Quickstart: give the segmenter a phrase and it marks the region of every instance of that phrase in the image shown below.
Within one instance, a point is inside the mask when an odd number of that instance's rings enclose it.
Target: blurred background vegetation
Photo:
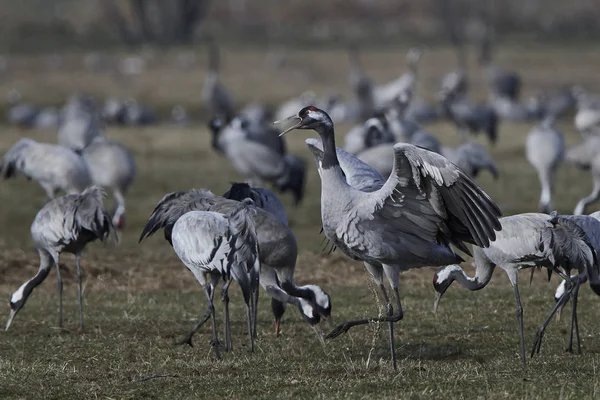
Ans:
[[[448,38],[450,26],[460,26],[462,32],[468,33],[478,29],[483,13],[499,41],[527,38],[531,40],[560,41],[580,40],[592,42],[597,39],[600,28],[600,2],[593,0],[312,0],[273,0],[81,0],[1,0],[0,7],[0,51],[13,52],[42,50],[97,49],[118,45],[136,46],[146,43],[161,45],[189,43],[208,35],[215,36],[225,43],[266,45],[270,43],[293,44],[330,45],[349,41],[358,42],[396,43],[400,40],[417,40],[427,43],[443,42]]]

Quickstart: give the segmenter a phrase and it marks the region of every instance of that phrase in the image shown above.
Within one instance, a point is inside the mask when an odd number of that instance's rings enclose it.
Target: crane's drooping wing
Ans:
[[[597,254],[584,229],[573,220],[559,216],[554,212],[550,219],[550,223],[542,232],[540,250],[547,254],[548,260],[555,266],[561,266],[568,272],[573,269],[577,269],[581,273],[585,272],[590,277],[594,277],[598,276],[598,269]]]
[[[166,195],[160,200],[149,218],[140,236],[139,241],[141,242],[144,238],[152,236],[155,232],[161,228],[165,228],[165,239],[171,243],[171,230],[177,219],[189,211],[203,209],[198,205],[204,201],[209,201],[215,197],[213,193],[207,190],[201,189],[194,189],[187,191],[174,192]]]
[[[461,170],[441,155],[404,143],[398,143],[394,146],[395,160],[394,171],[383,187],[375,193],[365,194],[365,200],[362,207],[365,214],[385,220],[389,227],[424,240],[434,241],[446,244],[451,243],[463,251],[469,253],[463,242],[472,243],[480,247],[487,247],[496,237],[495,231],[501,230],[501,225],[497,218],[502,214],[490,197]]]
[[[386,181],[378,171],[359,159],[355,156],[346,152],[340,148],[336,148],[337,155],[341,168],[345,175],[347,181],[349,185],[358,190],[366,192],[371,192],[380,189]],[[305,142],[318,161],[323,159],[323,149],[321,139],[309,138],[305,140]]]

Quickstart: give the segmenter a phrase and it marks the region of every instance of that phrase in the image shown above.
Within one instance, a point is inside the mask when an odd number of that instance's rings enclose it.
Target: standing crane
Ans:
[[[226,215],[207,211],[190,211],[180,217],[173,226],[171,238],[174,251],[187,268],[192,272],[202,287],[208,299],[208,307],[206,312],[182,342],[192,345],[191,338],[207,320],[211,317],[212,333],[212,343],[217,358],[220,358],[214,306],[213,302],[215,289],[221,279],[225,281],[221,296],[225,304],[225,350],[232,350],[229,314],[229,303],[228,288],[233,279],[238,283],[242,291],[246,305],[247,326],[251,352],[254,352],[254,338],[256,334],[256,323],[258,300],[258,284],[260,265],[258,243],[252,216],[253,211],[251,200],[246,199],[238,204],[232,212]]]
[[[105,193],[98,187],[93,186],[78,194],[71,194],[51,200],[38,212],[31,227],[31,234],[40,258],[39,270],[35,276],[21,285],[12,295],[10,302],[11,309],[6,328],[8,330],[18,312],[22,309],[33,290],[45,280],[52,266],[56,266],[58,283],[59,309],[58,327],[63,327],[63,304],[62,299],[63,283],[60,272],[59,257],[62,253],[73,253],[76,259],[79,311],[79,330],[84,330],[83,315],[82,273],[80,263],[84,249],[87,244],[97,239],[105,241],[113,229],[109,213],[103,208],[102,200]]]
[[[398,288],[400,273],[413,268],[435,265],[446,265],[448,260],[462,260],[450,247],[451,243],[462,251],[468,252],[464,242],[472,242],[486,248],[495,237],[495,231],[500,229],[498,218],[500,211],[487,194],[460,170],[440,155],[408,144],[399,143],[394,146],[395,160],[394,170],[384,185],[378,190],[366,191],[352,186],[348,181],[343,166],[337,156],[333,123],[327,113],[313,106],[302,108],[297,115],[288,118],[298,122],[281,133],[284,134],[294,129],[312,129],[320,135],[323,146],[323,153],[314,152],[321,181],[321,215],[324,233],[331,242],[352,259],[363,261],[381,291],[387,310],[386,316],[344,322],[326,337],[335,338],[355,326],[377,322],[388,322],[392,366],[396,369],[396,356],[393,331],[394,323],[402,319],[403,315]],[[391,285],[396,303],[395,312],[383,282],[385,275]]]
[[[567,162],[573,164],[577,167],[584,170],[590,170],[592,176],[593,184],[592,193],[578,202],[573,212],[574,216],[584,214],[587,206],[597,201],[600,196],[600,136],[593,135],[584,139],[582,143],[572,147],[568,150],[565,157]]]
[[[554,228],[555,220],[546,214],[536,213],[526,213],[500,218],[502,229],[488,248],[473,247],[475,277],[469,277],[459,265],[450,265],[439,268],[433,278],[433,285],[435,289],[434,312],[437,312],[440,299],[453,282],[457,281],[462,287],[472,291],[480,290],[488,284],[496,265],[505,271],[513,287],[516,301],[516,310],[520,339],[520,352],[523,365],[525,365],[525,347],[523,321],[523,312],[518,287],[518,270],[525,268],[543,267],[558,274],[565,280],[569,279],[569,269],[576,268],[581,272],[588,271],[595,268],[595,254],[579,228],[568,227],[567,235],[563,229],[558,230]],[[540,350],[541,339],[534,342],[534,349]]]
[[[136,175],[136,166],[134,158],[128,149],[118,142],[108,141],[102,136],[95,137],[91,144],[84,149],[83,154],[83,158],[87,163],[90,171],[93,184],[99,186],[111,189],[116,202],[116,206],[112,221],[114,226],[118,229],[122,229],[125,222],[125,196]]]
[[[21,173],[29,179],[35,179],[45,191],[48,199],[53,199],[57,191],[63,191],[69,194],[80,193],[91,183],[91,176],[86,162],[76,153],[70,149],[59,145],[40,143],[28,138],[23,138],[13,145],[4,156],[0,168],[0,173],[6,180]]]
[[[532,129],[527,136],[526,145],[526,157],[529,162],[537,171],[541,186],[541,195],[539,205],[541,212],[546,213],[550,213],[552,209],[551,199],[553,182],[556,170],[564,156],[565,150],[565,143],[563,135],[554,125],[554,116],[547,116],[540,124]]]
[[[204,84],[202,91],[202,99],[210,109],[213,115],[222,115],[229,119],[233,118],[235,114],[234,105],[231,96],[219,80],[220,60],[220,53],[218,45],[212,40],[208,47],[208,71],[205,77]]]

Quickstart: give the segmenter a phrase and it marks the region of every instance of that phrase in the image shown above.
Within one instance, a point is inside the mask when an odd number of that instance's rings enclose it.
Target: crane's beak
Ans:
[[[335,325],[332,317],[330,315],[328,316],[323,316],[322,319],[325,323],[326,322],[331,329],[335,328]]]
[[[273,122],[273,125],[277,125],[281,124],[286,123],[293,120],[297,120],[298,122],[294,125],[279,134],[280,137],[287,133],[288,132],[297,128],[301,126],[303,121],[301,117],[295,115],[284,119]]]
[[[17,313],[16,311],[11,309],[8,320],[6,326],[5,331],[7,331],[10,327]]]
[[[444,293],[436,292],[435,295],[434,299],[433,312],[435,314],[437,313],[438,305],[439,307],[439,302],[443,294]]]

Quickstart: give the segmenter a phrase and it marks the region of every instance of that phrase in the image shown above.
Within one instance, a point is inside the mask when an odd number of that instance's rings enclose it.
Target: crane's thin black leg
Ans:
[[[257,339],[257,328],[258,310],[259,288],[258,277],[255,277],[256,281],[253,288],[252,295],[252,335],[253,339]]]
[[[229,287],[233,279],[229,279],[223,286],[221,293],[221,298],[224,303],[225,315],[224,334],[225,342],[225,346],[224,348],[226,352],[232,350],[231,333],[230,323],[229,304],[230,300],[228,294]]]
[[[82,272],[80,264],[81,255],[76,255],[77,280],[78,288],[78,292],[79,314],[79,328],[80,332],[84,332],[83,311],[83,304],[82,281]]]
[[[206,311],[200,318],[197,324],[192,329],[182,340],[175,342],[175,344],[180,345],[187,344],[193,348],[192,338],[194,335],[211,316],[213,307],[212,301],[208,301],[208,306]],[[209,297],[209,291],[205,288],[204,290],[207,297]]]
[[[578,277],[574,277],[574,286],[573,291],[571,296],[572,298],[571,328],[570,330],[569,343],[567,349],[568,352],[573,352],[573,341],[574,329],[576,333],[577,339],[578,354],[582,354],[581,353],[580,339],[578,326],[577,313],[578,293],[580,285],[580,281]]]
[[[542,341],[545,330],[547,326],[550,322],[557,310],[564,306],[564,305],[569,298],[571,294],[573,289],[570,278],[566,277],[567,287],[566,291],[559,299],[539,329],[535,336],[531,353],[531,357],[540,352],[541,346]]]
[[[58,258],[57,258],[56,262],[57,280],[57,284],[59,300],[59,309],[58,324],[59,328],[63,328],[63,299],[62,301],[63,293],[63,282],[60,271],[60,264]]]
[[[513,285],[516,302],[516,314],[518,322],[518,326],[520,337],[520,344],[521,356],[523,367],[526,365],[525,348],[524,330],[523,321],[523,310],[521,302],[519,293],[518,286],[515,281]]]
[[[391,356],[392,365],[395,370],[396,368],[396,357],[394,335],[394,323],[391,321],[388,322],[389,328],[389,341]],[[382,294],[383,299],[386,305],[386,316],[389,317],[393,315],[393,307],[390,300],[384,285],[382,282],[379,282],[379,287]]]
[[[219,345],[216,322],[216,317],[214,305],[214,286],[210,285],[207,285],[207,293],[210,309],[211,314],[211,318],[212,338],[211,343],[214,349],[216,358],[219,359],[221,358],[219,350]]]

